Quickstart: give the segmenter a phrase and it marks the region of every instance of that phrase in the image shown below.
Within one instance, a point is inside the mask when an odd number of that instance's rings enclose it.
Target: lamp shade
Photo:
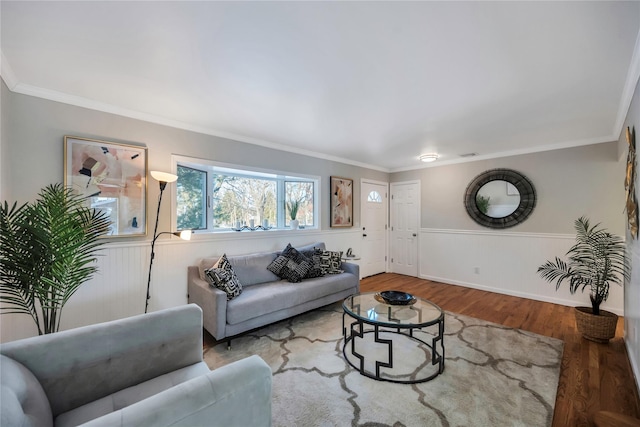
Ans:
[[[173,174],[159,171],[150,171],[151,176],[155,179],[160,182],[164,182],[169,183],[176,181],[178,178],[178,176]]]
[[[191,239],[192,231],[193,230],[184,230],[178,233],[180,234],[177,236],[184,240],[188,240],[187,241]]]
[[[427,153],[429,154],[424,154],[419,157],[420,161],[425,162],[432,162],[438,159],[439,157],[440,156],[436,153]]]

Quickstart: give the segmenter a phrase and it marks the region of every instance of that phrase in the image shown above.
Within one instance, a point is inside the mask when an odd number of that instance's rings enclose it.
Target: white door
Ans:
[[[362,236],[361,255],[360,268],[361,276],[365,277],[380,273],[386,272],[387,244],[388,190],[388,184],[379,182],[362,180],[361,185],[361,214]]]
[[[392,272],[418,277],[418,234],[420,211],[420,185],[419,181],[410,181],[412,182],[394,183],[391,184],[391,213],[390,217],[391,229],[391,241],[390,264]]]

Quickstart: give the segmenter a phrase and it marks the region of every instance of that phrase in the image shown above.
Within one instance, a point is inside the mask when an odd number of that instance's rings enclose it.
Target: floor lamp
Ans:
[[[160,211],[163,193],[166,187],[167,183],[173,182],[177,180],[177,175],[156,171],[151,171],[150,173],[153,178],[159,182],[160,190],[160,194],[158,200],[156,219],[151,247],[151,251],[149,268],[147,288],[145,307],[145,312],[147,314],[150,297],[150,287],[152,266],[155,254],[155,244],[157,239],[164,234],[171,234],[179,237],[185,240],[190,240],[191,236],[191,230],[184,230],[180,232],[157,232]]]

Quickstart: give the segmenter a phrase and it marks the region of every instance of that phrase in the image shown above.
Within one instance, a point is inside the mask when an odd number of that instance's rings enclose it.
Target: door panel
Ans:
[[[363,232],[362,251],[360,266],[362,278],[387,271],[386,267],[387,247],[388,188],[386,184],[369,182],[363,181],[361,184],[361,223]]]
[[[391,190],[391,271],[396,273],[408,275],[417,277],[418,273],[417,263],[418,257],[418,235],[420,207],[420,195],[419,182],[410,182],[406,183],[391,183]]]

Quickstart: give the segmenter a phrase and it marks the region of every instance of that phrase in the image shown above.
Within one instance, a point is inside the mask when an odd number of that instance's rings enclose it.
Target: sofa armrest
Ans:
[[[272,377],[271,368],[258,356],[254,355],[219,368],[206,375],[187,381],[139,402],[81,425],[85,427],[138,426],[201,426],[210,425],[234,427],[271,427],[272,412],[271,407]]]
[[[26,339],[5,343],[0,348],[1,353],[21,363],[34,374],[46,393],[54,417],[60,414],[123,389],[176,370],[202,361],[202,310],[194,305],[186,305],[151,313]]]
[[[354,263],[344,262],[343,261],[340,268],[345,272],[353,274],[357,277],[359,278],[359,265]]]
[[[226,322],[227,294],[211,285],[200,278],[198,266],[188,266],[188,302],[197,304],[203,310],[203,323],[204,327],[216,340],[220,340],[226,337]]]

